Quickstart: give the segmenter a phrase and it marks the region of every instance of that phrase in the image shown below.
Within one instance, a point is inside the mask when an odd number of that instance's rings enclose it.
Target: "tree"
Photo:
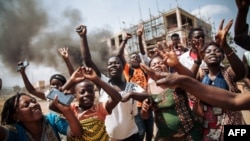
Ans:
[[[15,92],[19,92],[21,89],[21,87],[17,85],[13,86],[14,93]]]

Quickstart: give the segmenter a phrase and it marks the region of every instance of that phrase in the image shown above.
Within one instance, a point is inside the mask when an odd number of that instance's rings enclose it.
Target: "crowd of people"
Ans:
[[[129,33],[124,32],[122,41],[118,50],[111,53],[106,62],[107,74],[102,73],[93,60],[87,38],[87,26],[79,25],[76,30],[80,40],[80,49],[84,65],[74,69],[70,61],[67,47],[59,48],[58,50],[68,69],[70,77],[67,78],[61,74],[54,74],[49,78],[50,86],[48,91],[44,92],[36,89],[30,82],[25,71],[25,67],[20,67],[19,71],[28,93],[19,92],[5,101],[1,115],[0,140],[11,141],[15,140],[26,141],[55,141],[59,140],[80,141],[174,141],[224,141],[224,125],[242,125],[246,124],[240,110],[250,110],[250,97],[249,92],[241,92],[237,86],[237,82],[243,80],[250,89],[250,83],[249,68],[250,64],[249,53],[245,52],[242,60],[237,56],[227,42],[227,35],[233,23],[231,19],[223,29],[224,20],[222,20],[214,40],[208,43],[205,42],[205,34],[202,27],[191,29],[188,35],[189,46],[185,47],[180,41],[179,34],[175,33],[170,35],[172,43],[168,45],[166,41],[158,42],[156,47],[147,52],[143,43],[144,28],[142,24],[138,25],[137,34],[139,46],[139,52],[133,52],[126,58],[124,52],[128,40],[133,36]],[[236,44],[250,52],[250,38],[248,31],[247,16],[250,4],[250,0],[235,0],[238,10],[234,29],[235,35],[234,39]],[[73,94],[76,100],[69,105],[65,105],[57,95],[52,101],[46,98],[52,89],[56,89],[68,95]],[[48,109],[51,109],[47,115],[43,114],[40,106],[35,97],[49,101]],[[99,96],[96,103],[95,90],[97,88]],[[228,61],[228,65],[222,64],[225,57]],[[0,78],[0,90],[3,84]],[[157,130],[155,135],[153,129]]]

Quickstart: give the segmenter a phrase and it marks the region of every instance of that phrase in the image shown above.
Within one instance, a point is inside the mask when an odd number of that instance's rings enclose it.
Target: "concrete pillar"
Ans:
[[[179,8],[177,6],[176,10],[177,24],[178,28],[181,28],[182,24],[181,18],[181,14]]]

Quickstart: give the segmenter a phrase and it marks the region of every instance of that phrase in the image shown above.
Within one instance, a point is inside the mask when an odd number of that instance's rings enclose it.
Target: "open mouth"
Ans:
[[[117,72],[117,70],[115,69],[113,69],[109,72]]]
[[[111,68],[110,71],[111,74],[117,73],[119,71],[115,68]]]
[[[35,108],[33,110],[32,108],[32,112],[35,114],[39,114],[42,113],[40,108]]]
[[[162,69],[158,67],[153,70],[156,72],[162,72]]]
[[[210,56],[209,59],[211,61],[218,61],[218,57],[214,56]]]

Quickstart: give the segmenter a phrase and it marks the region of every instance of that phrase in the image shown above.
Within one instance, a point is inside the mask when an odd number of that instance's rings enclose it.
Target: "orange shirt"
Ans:
[[[130,67],[128,63],[126,63],[124,68],[123,73],[125,77],[125,78],[128,82],[132,82],[137,84],[141,86],[144,90],[147,90],[148,80],[147,76],[145,74],[141,68],[133,68],[134,70],[132,77],[130,76],[129,75],[129,67]],[[137,106],[140,107],[141,107],[142,103],[141,105],[141,102],[137,102]]]

